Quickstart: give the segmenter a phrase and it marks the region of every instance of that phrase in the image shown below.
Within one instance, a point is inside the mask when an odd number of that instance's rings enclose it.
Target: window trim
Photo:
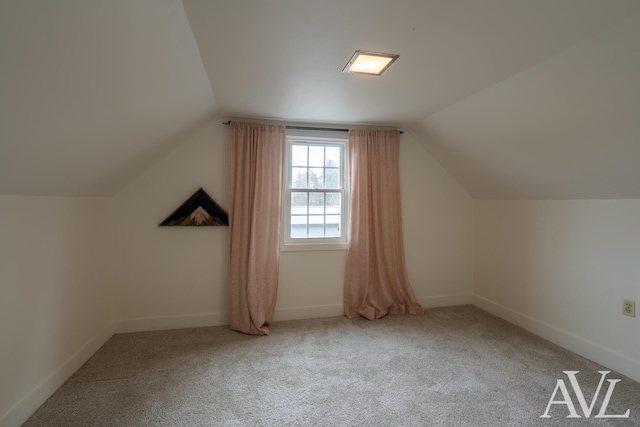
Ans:
[[[286,140],[283,201],[283,206],[281,242],[281,252],[300,251],[347,250],[349,236],[349,207],[348,160],[348,137],[344,136],[336,136],[335,132],[287,130]],[[292,145],[297,142],[309,144],[330,145],[337,145],[341,147],[341,163],[340,168],[342,189],[317,189],[320,191],[339,192],[341,196],[341,236],[336,238],[290,238],[291,222],[291,192],[301,189],[291,188]]]

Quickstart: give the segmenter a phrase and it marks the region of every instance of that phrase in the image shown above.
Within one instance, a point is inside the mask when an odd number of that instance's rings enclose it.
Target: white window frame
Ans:
[[[331,132],[288,130],[286,141],[286,152],[284,178],[283,209],[283,226],[281,250],[284,252],[291,251],[345,250],[347,249],[349,234],[348,226],[349,218],[349,213],[348,158],[348,136]],[[298,191],[302,189],[292,187],[291,171],[292,167],[292,145],[297,142],[309,144],[328,145],[338,145],[341,149],[340,180],[342,188],[336,191],[341,194],[341,236],[337,237],[307,238],[294,238],[290,237],[291,229],[291,197],[292,191]],[[333,189],[317,189],[322,192],[328,191],[333,193]]]

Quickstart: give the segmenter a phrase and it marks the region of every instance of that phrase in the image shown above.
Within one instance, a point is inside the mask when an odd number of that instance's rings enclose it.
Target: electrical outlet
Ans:
[[[635,301],[626,299],[623,299],[623,308],[622,312],[623,314],[631,317],[635,317]]]

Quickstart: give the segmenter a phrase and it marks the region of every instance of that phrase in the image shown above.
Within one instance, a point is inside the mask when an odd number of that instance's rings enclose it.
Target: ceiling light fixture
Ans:
[[[400,55],[373,52],[357,50],[342,71],[345,73],[356,73],[380,76]]]

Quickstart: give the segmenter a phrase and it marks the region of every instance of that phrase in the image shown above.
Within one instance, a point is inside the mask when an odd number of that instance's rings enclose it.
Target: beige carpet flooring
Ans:
[[[232,332],[226,326],[115,335],[23,425],[28,426],[492,426],[529,426],[640,425],[640,384],[612,371],[606,379],[618,379],[607,409],[607,414],[622,414],[630,408],[630,419],[596,419],[609,383],[604,383],[590,418],[568,419],[567,405],[552,405],[549,419],[541,419],[559,378],[563,378],[579,415],[584,415],[564,370],[578,371],[579,386],[589,405],[605,368],[531,334],[471,305],[427,310],[425,316],[390,316],[374,321],[341,317],[273,323],[270,336],[258,337]],[[559,392],[554,400],[563,400]]]

